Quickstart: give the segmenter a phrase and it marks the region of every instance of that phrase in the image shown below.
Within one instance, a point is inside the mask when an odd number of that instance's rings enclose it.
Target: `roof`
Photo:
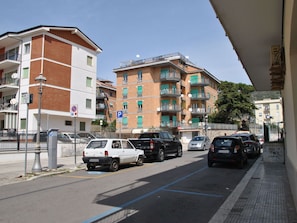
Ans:
[[[4,33],[0,35],[0,48],[4,46],[10,45],[12,43],[20,41],[21,39],[22,38],[28,35],[32,35],[36,33],[36,34],[40,32],[48,32],[51,30],[56,30],[71,31],[72,33],[77,35],[87,43],[93,47],[97,53],[103,52],[102,51],[102,49],[94,42],[79,29],[76,27],[58,26],[54,26],[40,25],[34,27],[16,32],[11,32],[11,31]]]
[[[277,45],[281,46],[282,44],[283,26],[283,0],[250,0],[246,1],[230,0],[210,0],[215,12],[225,31],[226,35],[229,39],[254,87],[259,91],[268,91],[272,88],[270,79],[271,57],[271,47]]]

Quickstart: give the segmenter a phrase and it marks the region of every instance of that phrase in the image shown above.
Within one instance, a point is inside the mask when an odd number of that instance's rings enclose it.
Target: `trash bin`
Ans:
[[[57,169],[57,151],[58,133],[58,129],[49,129],[48,132],[48,168],[51,169]]]

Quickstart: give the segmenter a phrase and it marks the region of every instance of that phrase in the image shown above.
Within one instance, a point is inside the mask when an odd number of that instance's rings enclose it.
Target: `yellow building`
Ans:
[[[123,111],[123,117],[118,119],[117,128],[117,132],[137,134],[152,129],[159,129],[164,128],[175,134],[178,134],[184,131],[198,131],[203,128],[207,115],[214,111],[215,107],[214,104],[217,98],[217,87],[220,81],[207,71],[196,66],[180,53],[175,53],[151,58],[123,63],[120,68],[113,69],[117,77],[116,83],[117,89],[117,110]]]

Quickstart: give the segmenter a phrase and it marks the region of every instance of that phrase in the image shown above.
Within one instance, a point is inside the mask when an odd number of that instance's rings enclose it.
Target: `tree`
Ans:
[[[230,82],[224,81],[219,84],[219,92],[217,101],[215,103],[217,110],[217,112],[209,116],[209,120],[212,122],[232,124],[237,123],[246,123],[245,121],[251,117],[254,117],[254,111],[256,108],[251,99],[251,94],[254,90],[253,86],[240,83],[238,84]]]

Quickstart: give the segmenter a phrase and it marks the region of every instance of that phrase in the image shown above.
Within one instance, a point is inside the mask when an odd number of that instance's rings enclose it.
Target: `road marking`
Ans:
[[[209,197],[213,197],[218,198],[223,197],[223,195],[213,194],[204,193],[196,192],[183,191],[179,190],[174,190],[164,189],[164,191],[172,192],[177,193],[182,193],[192,195],[205,196]]]
[[[83,222],[84,223],[89,223],[96,222],[111,215],[115,214],[119,211],[124,209],[130,205],[135,203],[148,197],[161,191],[165,190],[169,187],[182,181],[194,175],[207,169],[208,169],[208,167],[204,167],[202,168],[197,170],[183,177],[179,178],[176,180],[170,183],[160,187],[154,190],[136,198],[125,203],[121,205],[118,206],[120,207],[115,207],[105,212],[101,213],[101,214],[88,219]]]

